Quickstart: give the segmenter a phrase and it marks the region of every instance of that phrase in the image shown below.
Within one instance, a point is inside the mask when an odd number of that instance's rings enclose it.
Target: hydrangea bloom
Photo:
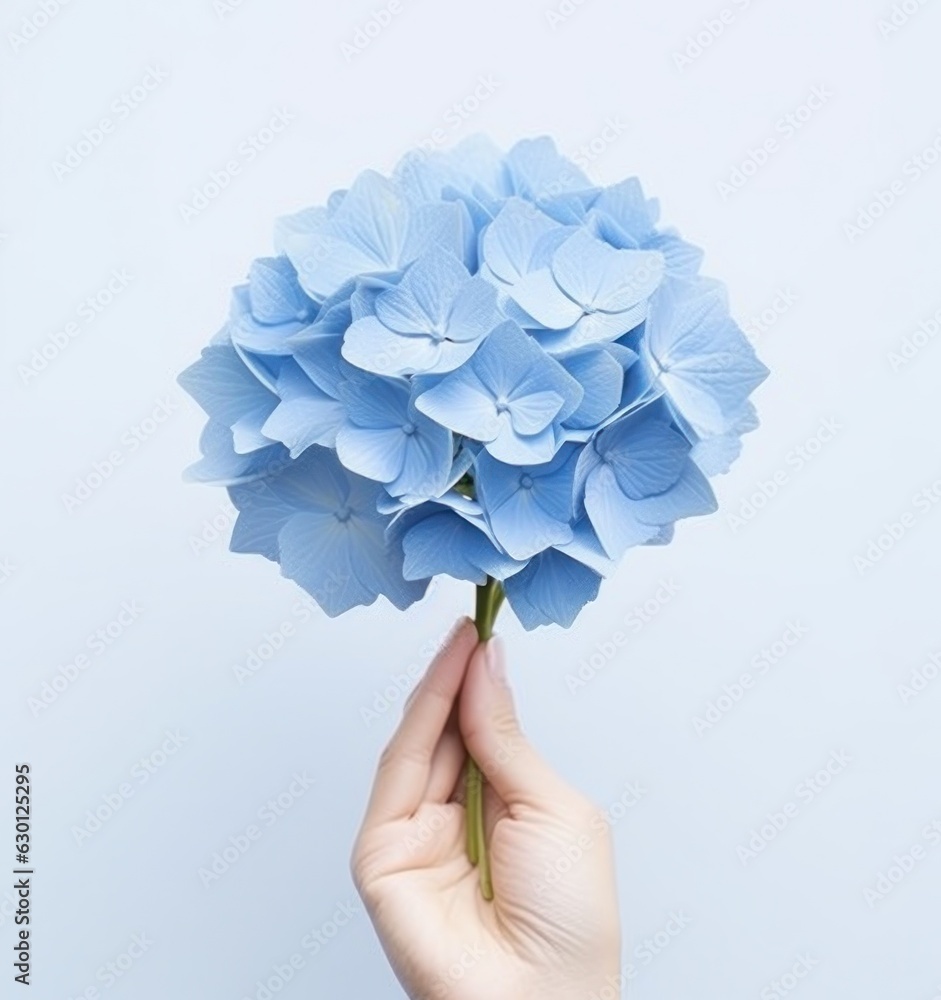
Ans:
[[[554,622],[568,627],[631,546],[669,542],[676,521],[716,509],[707,476],[725,471],[739,453],[741,435],[758,424],[749,396],[768,373],[731,317],[721,285],[698,275],[701,253],[659,223],[657,202],[646,199],[636,179],[600,189],[561,156],[548,138],[521,141],[505,155],[478,137],[446,153],[408,155],[388,178],[368,170],[321,206],[278,221],[275,257],[257,259],[234,294],[229,321],[179,381],[210,416],[190,478],[225,485],[239,513],[230,547],[274,560],[332,616],[384,596],[401,609],[421,598],[434,574],[482,584],[495,578],[526,629]]]

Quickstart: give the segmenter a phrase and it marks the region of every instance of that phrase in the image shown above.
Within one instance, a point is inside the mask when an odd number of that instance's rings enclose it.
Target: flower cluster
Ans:
[[[420,599],[437,573],[481,584],[490,576],[502,582],[508,601],[526,629],[553,622],[568,626],[630,546],[669,542],[677,519],[711,512],[717,506],[706,476],[726,470],[740,450],[740,436],[758,423],[748,396],[767,374],[730,314],[722,285],[698,276],[701,253],[670,230],[658,228],[658,204],[645,198],[637,179],[597,188],[545,138],[521,141],[505,155],[477,137],[446,153],[408,155],[388,178],[368,170],[321,206],[278,220],[275,256],[253,261],[245,284],[235,288],[229,321],[179,381],[210,416],[190,478],[225,485],[239,513],[230,548],[272,558],[332,616],[384,596],[401,609]]]

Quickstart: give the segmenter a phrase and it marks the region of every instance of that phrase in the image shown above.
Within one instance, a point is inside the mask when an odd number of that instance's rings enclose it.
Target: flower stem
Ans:
[[[493,889],[485,833],[483,809],[483,792],[484,776],[477,762],[469,754],[465,772],[467,851],[468,857],[472,864],[478,866],[481,891],[484,899],[493,900]],[[480,643],[492,638],[494,621],[505,596],[501,583],[489,576],[485,584],[477,586],[475,622]]]

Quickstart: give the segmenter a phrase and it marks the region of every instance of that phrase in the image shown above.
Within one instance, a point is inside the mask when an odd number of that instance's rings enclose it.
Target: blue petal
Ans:
[[[278,230],[278,249],[287,254],[297,271],[301,285],[313,297],[323,299],[337,291],[345,282],[361,274],[381,274],[395,271],[404,266],[403,253],[409,222],[408,205],[393,184],[373,171],[365,171],[356,180],[331,217],[325,213],[303,213],[301,219],[283,221]]]
[[[231,426],[234,451],[240,454],[247,454],[269,446],[276,441],[265,435],[262,428],[273,410],[278,404],[271,405],[268,400],[263,405],[254,407],[246,412],[237,420]]]
[[[435,386],[416,396],[415,404],[419,411],[456,432],[480,441],[492,440],[500,431],[502,424],[494,402],[493,394],[470,369],[471,362],[445,377]]]
[[[515,144],[506,155],[505,161],[514,191],[530,200],[548,199],[563,193],[588,189],[592,187],[591,183],[577,167],[558,152],[552,139],[548,137],[523,140]]]
[[[475,277],[468,281],[457,294],[447,320],[446,333],[449,340],[461,342],[477,341],[499,325],[504,319],[497,306],[497,294],[495,288],[481,278]]]
[[[611,466],[601,465],[589,473],[585,487],[585,510],[601,544],[612,559],[619,559],[629,547],[645,543],[657,534],[657,525],[649,525],[640,521],[634,509],[635,502],[630,500],[622,491]]]
[[[404,574],[407,579],[418,579],[443,574],[478,584],[484,584],[488,576],[501,579],[520,570],[523,564],[500,552],[486,533],[482,524],[478,525],[450,510],[433,507],[434,512],[404,530],[403,545],[405,555]]]
[[[316,305],[303,291],[298,282],[296,271],[286,256],[271,258],[261,258],[253,262],[250,268],[248,290],[252,314],[261,324],[276,325],[295,322],[307,323],[311,321],[316,313]]]
[[[278,386],[281,402],[267,419],[261,430],[268,438],[281,442],[288,447],[292,458],[296,458],[311,445],[317,444],[334,447],[338,430],[344,423],[346,416],[344,405],[325,393],[312,383],[298,366],[293,364],[284,368],[279,378]]]
[[[663,254],[666,264],[666,271],[668,275],[692,278],[696,275],[704,256],[703,250],[685,241],[673,232],[657,233],[644,244],[644,249],[655,250]]]
[[[502,209],[485,231],[482,238],[482,258],[500,281],[513,285],[531,270],[532,259],[542,238],[556,231],[559,227],[557,223],[520,198],[512,198],[507,200]]]
[[[375,511],[381,488],[343,470],[332,452],[314,446],[284,475],[295,479],[284,490],[273,484],[272,488],[283,498],[316,499],[315,503],[304,505],[279,529],[278,540],[282,573],[302,585],[331,617],[355,606],[372,603],[379,594],[386,595],[398,608],[405,608],[423,595],[428,581],[409,582],[402,577],[403,555],[399,543],[386,537],[387,520]]]
[[[471,359],[436,385],[417,394],[416,408],[441,424],[486,444],[495,457],[513,464],[534,464],[549,460],[558,448],[551,421],[561,421],[576,409],[582,399],[583,387],[513,322],[505,322],[492,331]]]
[[[692,460],[687,460],[676,484],[663,493],[632,502],[632,509],[639,521],[646,524],[661,525],[686,517],[703,515],[713,513],[717,508],[717,503],[708,480]]]
[[[339,397],[346,405],[349,418],[355,425],[364,428],[377,428],[400,427],[408,422],[410,390],[406,380],[371,376],[356,372],[339,387]]]
[[[554,330],[563,330],[572,326],[585,315],[582,306],[564,292],[559,286],[550,269],[546,267],[532,271],[520,278],[513,286],[509,294],[517,305],[540,326]]]
[[[277,397],[262,385],[246,366],[235,350],[230,346],[221,345],[204,348],[200,359],[183,371],[178,377],[178,382],[196,401],[210,417],[232,427],[247,411],[271,405],[272,410],[278,401]]]
[[[747,403],[739,417],[735,418],[729,431],[721,435],[695,440],[690,456],[707,476],[728,472],[731,465],[740,455],[742,447],[741,435],[757,428],[758,424],[757,414],[752,403]]]
[[[584,393],[581,404],[565,421],[567,427],[590,428],[599,426],[605,418],[612,414],[619,404],[624,380],[624,367],[612,354],[601,346],[589,346],[556,357],[558,361],[583,387]]]
[[[387,485],[388,491],[394,495],[436,496],[445,490],[451,470],[454,447],[451,432],[418,412],[411,409],[410,414],[414,430],[406,436],[406,444],[403,463],[398,477]]]
[[[363,428],[353,425],[347,425],[338,432],[336,442],[337,454],[345,467],[367,478],[384,483],[390,483],[398,477],[404,466],[407,438],[399,426],[391,426],[372,428]]]
[[[668,424],[642,415],[623,418],[606,428],[598,437],[594,446],[604,462],[609,464],[622,491],[630,499],[638,499],[665,491],[677,481],[685,465],[690,449],[688,440]]]
[[[478,497],[497,540],[511,557],[520,560],[527,559],[549,546],[566,543],[572,539],[571,523],[574,513],[573,487],[577,450],[570,446],[559,453],[553,461],[542,465],[514,466],[497,461],[484,452],[477,457],[474,477]]]
[[[503,584],[508,601],[525,629],[531,630],[539,626],[553,624],[569,627],[583,607],[596,598],[600,587],[601,577],[585,565],[554,549],[549,549],[533,558],[525,569],[505,580]]]
[[[564,292],[584,307],[585,311],[624,312],[648,298],[661,282],[664,271],[664,259],[660,253],[635,250],[618,250],[597,239],[584,230],[579,230],[567,239],[555,252],[552,259],[552,273]]]
[[[306,339],[294,349],[294,359],[313,383],[325,393],[339,399],[342,386],[358,370],[344,359],[341,354],[343,342],[340,337],[328,333],[323,335]]]
[[[238,454],[235,450],[231,428],[221,422],[210,419],[200,436],[200,448],[203,454],[203,458],[186,469],[184,476],[185,481],[216,485],[229,486],[252,481],[272,474],[289,462],[288,450],[278,443],[246,454]]]
[[[600,542],[587,516],[582,516],[573,526],[573,537],[569,542],[554,546],[559,550],[573,559],[585,565],[603,577],[607,576],[614,572],[617,565],[616,561],[608,556]]]
[[[376,313],[381,322],[390,329],[402,333],[430,333],[437,329],[444,332],[452,303],[457,294],[470,277],[466,268],[454,255],[433,247],[412,264],[400,284],[381,295],[376,301]]]
[[[262,323],[253,313],[250,298],[249,286],[244,285],[233,288],[232,303],[230,311],[229,332],[233,345],[243,357],[248,352],[263,355],[285,355],[291,352],[290,338],[305,329],[313,315],[299,319],[292,317],[288,320],[274,325]]]
[[[656,219],[636,177],[606,188],[592,204],[591,210],[604,218],[604,238],[613,245],[619,247],[643,245],[652,236]]]
[[[469,214],[462,201],[448,201],[443,203],[417,206],[412,210],[405,242],[402,252],[400,266],[405,267],[433,248],[439,248],[449,252],[467,265],[475,254],[474,246],[476,234]]]
[[[724,433],[729,429],[752,391],[764,380],[768,372],[739,328],[730,317],[721,287],[711,282],[688,282],[672,281],[661,289],[651,302],[644,341],[648,363],[680,412],[698,434],[707,436]]]
[[[296,513],[298,508],[275,492],[267,479],[259,479],[249,483],[229,487],[228,491],[231,501],[239,511],[233,530],[229,546],[231,551],[239,553],[253,553],[260,554],[273,561],[277,561],[279,555],[278,534],[282,526]]]
[[[440,347],[433,338],[419,335],[403,335],[390,330],[376,316],[369,316],[358,320],[350,326],[343,339],[342,356],[358,368],[378,374],[399,376],[428,371],[441,357]]]

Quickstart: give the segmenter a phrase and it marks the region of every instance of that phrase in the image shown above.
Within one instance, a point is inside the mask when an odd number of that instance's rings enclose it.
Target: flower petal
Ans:
[[[600,587],[601,577],[585,565],[554,549],[549,549],[534,557],[525,569],[504,581],[504,587],[508,601],[525,629],[530,630],[543,625],[557,624],[568,628],[585,605],[596,598]]]

